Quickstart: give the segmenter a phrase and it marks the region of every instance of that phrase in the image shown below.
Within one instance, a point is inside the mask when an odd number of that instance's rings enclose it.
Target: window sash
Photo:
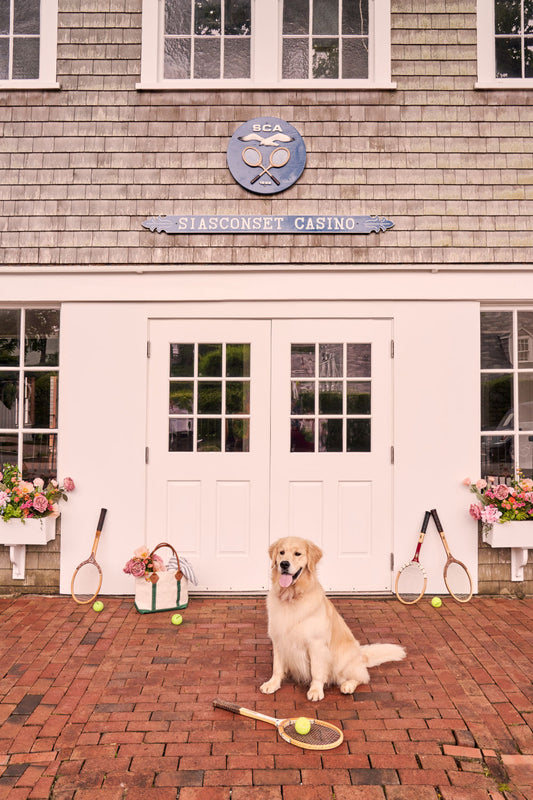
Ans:
[[[369,0],[369,77],[360,79],[319,79],[315,78],[301,79],[281,79],[282,50],[281,21],[282,11],[282,0],[252,0],[252,16],[251,77],[247,79],[194,79],[172,80],[163,78],[164,0],[143,0],[142,15],[142,47],[141,80],[135,88],[142,90],[173,89],[219,89],[227,88],[280,89],[309,88],[314,90],[338,88],[377,89],[393,89],[397,85],[391,82],[390,67],[390,0]],[[259,37],[253,33],[258,31],[262,32]]]
[[[532,78],[496,78],[496,38],[503,38],[495,33],[495,0],[477,0],[477,49],[478,79],[474,87],[480,89],[487,89],[504,87],[508,89],[523,89],[527,86],[531,86]],[[517,37],[523,41],[523,32]],[[525,64],[522,63],[522,71]]]
[[[0,90],[11,89],[46,88],[55,89],[60,88],[56,78],[58,11],[58,0],[41,0],[40,5],[39,59],[39,76],[35,78],[23,79],[8,78],[0,80]]]

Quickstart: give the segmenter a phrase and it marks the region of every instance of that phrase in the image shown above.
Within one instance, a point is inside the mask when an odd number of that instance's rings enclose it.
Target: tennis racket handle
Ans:
[[[426,511],[424,515],[424,518],[421,530],[421,533],[425,535],[431,517],[431,513],[430,511]]]
[[[101,531],[104,523],[105,518],[107,513],[107,509],[102,507],[97,527],[97,531]]]
[[[216,698],[212,701],[214,706],[237,714],[241,714],[241,708],[237,705],[233,703]]]
[[[438,531],[441,533],[443,532],[443,528],[437,513],[437,509],[433,509],[430,511]]]

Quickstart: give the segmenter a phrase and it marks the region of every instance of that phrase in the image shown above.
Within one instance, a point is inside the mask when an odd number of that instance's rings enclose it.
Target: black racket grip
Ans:
[[[105,518],[107,513],[107,509],[106,508],[102,508],[100,513],[99,522],[98,520],[97,530],[100,531],[102,530]]]
[[[426,511],[424,517],[423,523],[422,525],[421,532],[425,534],[427,531],[428,524],[431,517],[431,513],[430,511]]]
[[[213,706],[229,711],[233,713],[240,714],[240,707],[233,703],[217,698],[213,700]]]
[[[441,533],[443,532],[443,528],[437,513],[437,509],[433,509],[430,511],[438,531]]]

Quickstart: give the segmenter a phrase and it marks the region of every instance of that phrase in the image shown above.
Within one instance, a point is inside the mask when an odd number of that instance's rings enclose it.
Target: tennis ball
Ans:
[[[177,625],[181,625],[183,621],[182,615],[178,614],[174,614],[171,619],[172,624]]]
[[[103,602],[98,600],[93,605],[93,610],[96,612],[100,612],[104,609],[104,605]]]
[[[309,719],[304,717],[301,717],[296,720],[295,725],[295,730],[298,734],[303,735],[308,734],[311,728],[311,723]]]
[[[433,597],[431,601],[431,605],[435,608],[440,608],[442,605],[442,601],[440,597],[436,596],[437,597]]]

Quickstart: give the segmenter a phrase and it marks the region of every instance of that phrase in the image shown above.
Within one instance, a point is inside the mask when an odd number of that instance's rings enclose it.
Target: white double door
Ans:
[[[245,592],[264,591],[269,585],[268,545],[280,536],[293,535],[311,539],[324,549],[319,576],[326,591],[375,592],[391,591],[392,509],[392,377],[390,320],[372,319],[168,319],[150,321],[149,334],[147,446],[147,545],[167,541],[194,566],[199,590]]]

